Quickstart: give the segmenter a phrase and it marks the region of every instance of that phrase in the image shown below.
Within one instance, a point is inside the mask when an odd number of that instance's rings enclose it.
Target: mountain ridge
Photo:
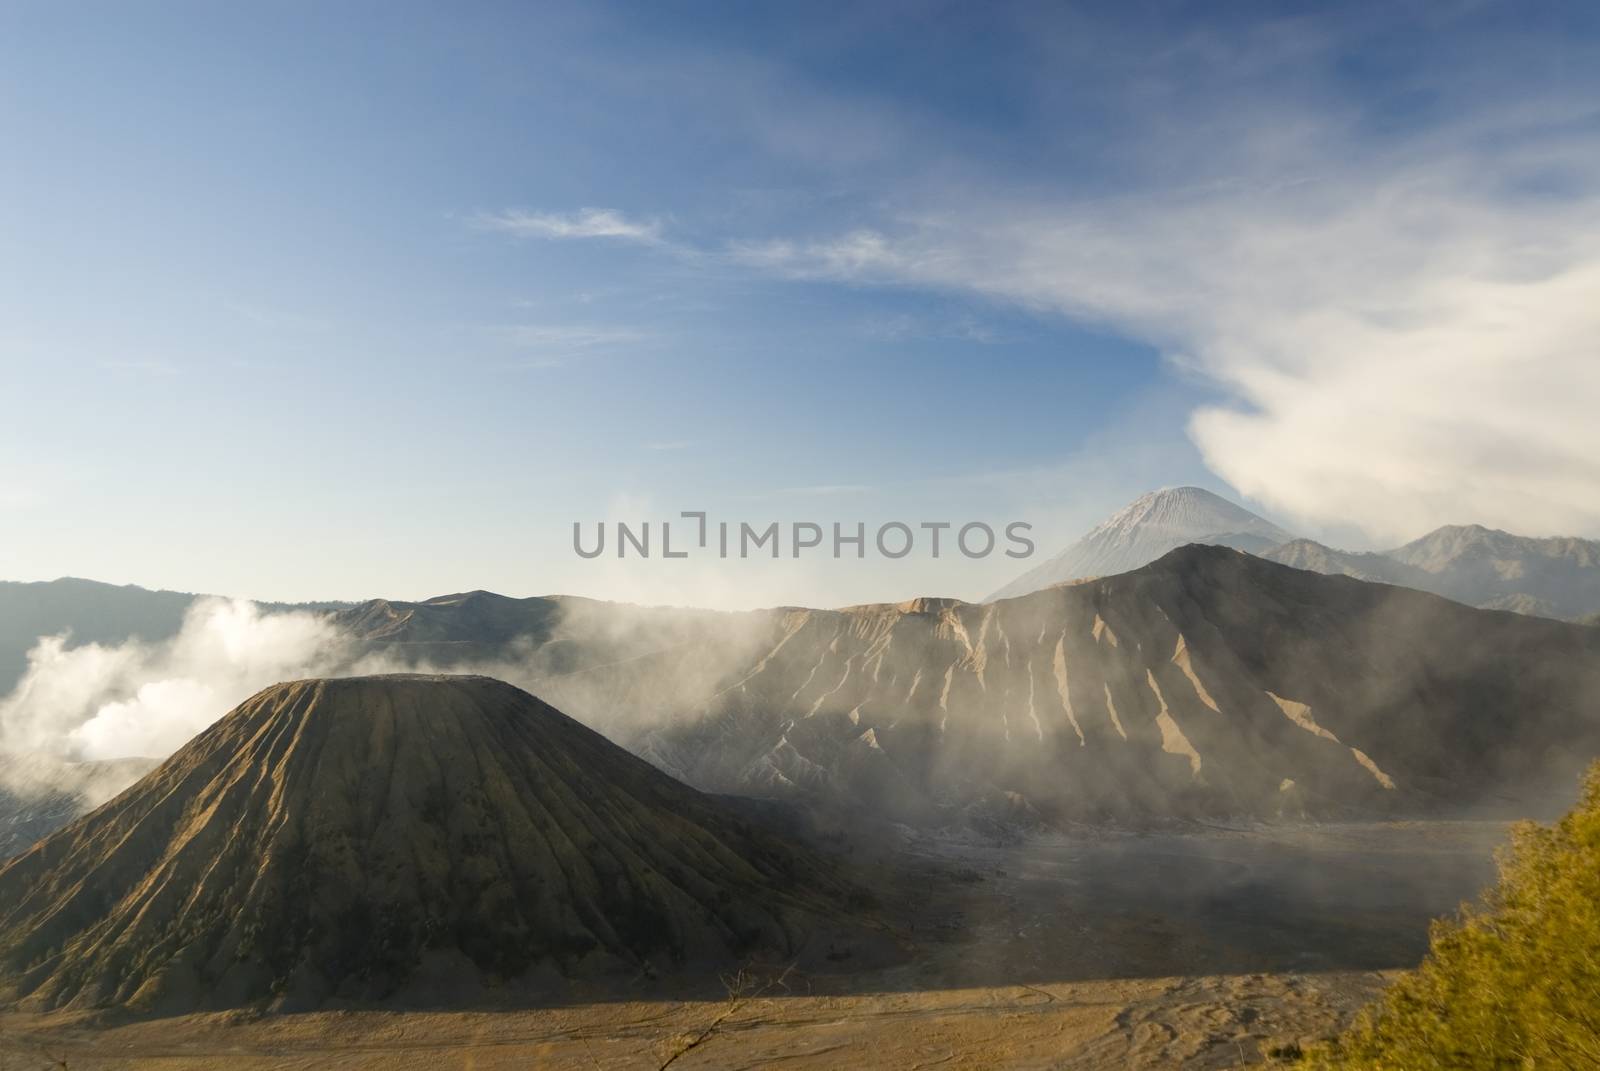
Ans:
[[[525,630],[449,596],[416,633],[381,616],[355,646],[360,658],[424,657],[427,666],[507,676],[676,777],[709,792],[830,802],[917,824],[1159,820],[1201,816],[1379,815],[1407,810],[1490,806],[1496,793],[1537,796],[1527,776],[1545,753],[1599,746],[1583,695],[1600,694],[1594,629],[1466,606],[1404,587],[1308,572],[1224,548],[1193,545],[1134,571],[989,603],[930,598],[829,610],[791,608],[733,613],[633,607],[582,600],[505,600],[497,606],[523,607]],[[1504,719],[1513,708],[1531,710],[1520,740]]]
[[[1424,592],[1301,571],[1227,548],[1190,545],[1132,572],[992,603],[945,606],[938,614],[901,613],[894,604],[785,614],[773,645],[683,721],[646,733],[634,748],[692,783],[718,791],[829,795],[943,822],[956,814],[1022,810],[1052,821],[1313,814],[1354,816],[1493,805],[1496,793],[1534,797],[1561,748],[1600,750],[1600,716],[1585,700],[1600,691],[1600,636],[1580,626],[1470,608]],[[1527,708],[1525,722],[1508,721],[1507,710]]]
[[[1146,493],[1106,519],[1070,546],[989,595],[984,602],[1013,597],[1060,584],[1129,571],[1149,563],[1177,546],[1195,543],[1229,546],[1301,569],[1411,587],[1448,597],[1468,605],[1575,621],[1600,611],[1600,541],[1573,537],[1526,537],[1476,524],[1444,525],[1396,548],[1364,552],[1345,551],[1292,533],[1202,488],[1181,487]]]
[[[1384,551],[1361,553],[1341,551],[1307,540],[1297,540],[1262,553],[1263,557],[1298,567],[1398,584],[1437,594],[1469,605],[1576,621],[1600,608],[1600,541],[1571,537],[1527,537],[1479,525],[1445,525],[1401,546]]]

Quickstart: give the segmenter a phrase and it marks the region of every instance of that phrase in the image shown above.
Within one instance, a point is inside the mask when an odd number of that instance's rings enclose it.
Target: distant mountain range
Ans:
[[[1528,538],[1476,525],[1444,526],[1406,545],[1380,553],[1353,553],[1336,550],[1308,540],[1298,540],[1265,552],[1264,556],[1296,567],[1417,588],[1475,606],[1564,619],[1584,619],[1600,611],[1600,542],[1575,538]]]
[[[26,654],[40,638],[70,631],[74,645],[90,643],[119,644],[134,639],[156,642],[176,635],[190,606],[204,595],[111,584],[71,577],[41,582],[0,581],[0,697],[12,690],[26,668]],[[343,602],[277,603],[258,603],[266,611],[297,609],[329,611],[351,605]]]
[[[1044,823],[1292,815],[1367,816],[1461,808],[1520,814],[1563,799],[1580,766],[1600,750],[1600,628],[1471,608],[1431,594],[1297,569],[1226,547],[1189,545],[1131,572],[980,605],[935,598],[831,610],[789,608],[737,613],[646,608],[574,598],[515,599],[477,591],[413,603],[376,600],[335,612],[353,646],[352,673],[372,664],[487,674],[529,690],[673,776],[703,791],[798,800],[918,824]],[[35,836],[72,815],[55,804],[48,815],[14,809],[9,822]]]
[[[1267,520],[1208,491],[1192,486],[1149,492],[1103,522],[1070,547],[995,592],[986,601],[1015,597],[1057,584],[1130,571],[1188,543],[1231,546],[1300,569],[1416,588],[1475,606],[1571,620],[1600,619],[1600,541],[1571,538],[1527,538],[1474,525],[1444,527],[1402,547],[1380,553],[1343,551],[1295,536]],[[40,638],[70,630],[73,644],[165,640],[176,634],[188,609],[201,595],[65,578],[47,582],[0,582],[0,697],[12,691],[25,669],[27,653]],[[495,650],[513,636],[542,636],[573,607],[594,602],[573,597],[485,600],[469,592],[414,603],[377,599],[361,602],[262,603],[266,611],[297,609],[332,613],[338,622],[375,641],[404,646],[418,656],[461,657],[458,635],[440,621],[476,615],[472,644],[482,653]],[[589,657],[598,648],[593,643],[567,646],[570,657]],[[542,653],[552,670],[561,664],[562,648],[554,647]],[[670,611],[676,621],[705,614],[699,611]]]
[[[350,670],[469,670],[525,687],[673,775],[705,791],[811,799],[919,822],[1301,813],[1363,814],[1526,801],[1564,780],[1553,768],[1600,752],[1594,711],[1600,631],[1527,617],[1579,618],[1600,609],[1600,543],[1577,539],[1530,539],[1475,526],[1447,527],[1386,553],[1348,553],[1300,538],[1200,488],[1179,488],[1147,494],[1006,590],[1041,589],[977,605],[940,598],[832,610],[785,608],[737,613],[631,606],[565,596],[515,599],[479,590],[423,600],[266,606],[324,612],[350,642]],[[75,642],[170,638],[198,596],[68,580],[39,584],[0,583],[0,695],[12,690],[37,637],[70,629]],[[0,858],[15,852],[133,780],[149,763],[86,764],[0,753]]]
[[[1572,777],[1552,767],[1600,752],[1600,715],[1586,699],[1600,692],[1600,632],[1573,625],[1475,610],[1429,594],[1298,570],[1227,548],[1188,545],[1138,570],[985,605],[937,598],[832,610],[785,608],[739,614],[647,608],[568,598],[514,599],[478,591],[414,603],[374,601],[338,613],[372,656],[386,653],[506,676],[697,788],[718,793],[802,798],[915,822],[1179,817],[1209,814],[1374,814],[1444,806],[1524,806]]]
[[[1014,597],[1057,584],[1132,570],[1179,546],[1192,543],[1231,546],[1296,568],[1428,591],[1474,606],[1570,620],[1584,619],[1600,613],[1600,541],[1571,538],[1530,538],[1474,525],[1444,526],[1406,545],[1382,552],[1348,552],[1294,536],[1265,519],[1202,488],[1180,487],[1148,493],[1100,524],[1070,547],[991,595],[989,601]]]

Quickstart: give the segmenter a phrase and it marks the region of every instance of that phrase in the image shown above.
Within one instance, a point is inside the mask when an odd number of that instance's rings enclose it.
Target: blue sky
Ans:
[[[417,597],[474,587],[733,606],[983,594],[1008,579],[1016,562],[589,563],[570,553],[573,520],[651,519],[701,507],[730,520],[1030,520],[1046,553],[1149,487],[1200,482],[1300,530],[1360,547],[1403,541],[1441,522],[1478,520],[1524,531],[1600,535],[1594,334],[1597,20],[1591,4],[1099,5],[16,4],[0,9],[0,125],[11,164],[0,171],[1,576],[29,580],[65,574],[261,597]]]

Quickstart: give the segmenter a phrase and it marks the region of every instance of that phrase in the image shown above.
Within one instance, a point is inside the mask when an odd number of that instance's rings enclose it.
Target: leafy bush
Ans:
[[[1553,828],[1521,823],[1500,860],[1500,880],[1477,907],[1465,908],[1458,918],[1434,923],[1429,956],[1418,969],[1405,975],[1335,1044],[1308,1054],[1310,1065],[1330,1071],[1402,1069],[1406,1071],[1600,1068],[1600,764],[1590,768],[1580,804]]]

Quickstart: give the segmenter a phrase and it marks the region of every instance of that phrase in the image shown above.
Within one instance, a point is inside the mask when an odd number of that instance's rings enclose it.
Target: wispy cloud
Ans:
[[[616,209],[584,208],[572,213],[537,213],[519,209],[476,215],[471,222],[477,229],[507,234],[517,238],[554,240],[573,239],[609,239],[649,245],[663,244],[661,221],[632,219]]]
[[[629,326],[597,324],[512,324],[487,327],[482,329],[488,336],[529,356],[515,362],[517,367],[556,367],[578,359],[594,357],[645,345],[654,338],[651,334]]]
[[[1567,50],[1540,33],[1522,40],[1499,18],[1456,40],[1453,30],[1483,4],[1374,6],[1369,12],[1203,22],[1154,43],[1145,20],[1103,23],[1094,13],[1028,13],[1031,66],[1016,71],[1040,123],[1036,145],[989,143],[984,132],[794,83],[786,72],[712,80],[774,88],[713,98],[778,157],[809,162],[861,197],[807,199],[809,220],[790,206],[723,222],[739,237],[702,239],[697,264],[784,279],[911,287],[990,299],[1103,327],[1161,349],[1176,380],[1200,382],[1220,399],[1189,414],[1187,433],[1210,469],[1250,499],[1311,527],[1355,522],[1375,538],[1407,538],[1438,524],[1469,519],[1525,531],[1600,532],[1600,301],[1600,126],[1592,99],[1571,77],[1593,49]],[[569,215],[500,214],[489,226],[529,237],[612,237],[692,252],[693,243],[665,243],[659,224],[593,209]],[[1351,56],[1390,56],[1398,40],[1418,42],[1426,56],[1354,80]],[[854,108],[870,119],[857,128],[841,121]],[[691,81],[709,77],[694,63],[677,75]]]
[[[727,255],[735,263],[778,272],[790,278],[806,280],[843,278],[850,279],[890,276],[911,271],[915,266],[908,258],[909,250],[884,233],[872,230],[860,229],[839,236],[799,242],[785,239],[758,241],[735,241],[729,244]]]
[[[1107,326],[1163,348],[1175,369],[1221,387],[1230,400],[1195,411],[1189,429],[1207,464],[1242,493],[1310,523],[1352,521],[1378,537],[1408,538],[1440,523],[1473,520],[1524,531],[1600,531],[1600,364],[1594,340],[1600,336],[1600,192],[1600,143],[1582,112],[1550,101],[1431,130],[1404,145],[1373,145],[1314,115],[1280,115],[1268,131],[1297,131],[1293,140],[1245,130],[1215,151],[1234,166],[1233,174],[1181,185],[1157,184],[1097,199],[1002,195],[922,205],[873,229],[740,245],[731,255],[745,265],[790,278],[930,287],[980,295]]]

